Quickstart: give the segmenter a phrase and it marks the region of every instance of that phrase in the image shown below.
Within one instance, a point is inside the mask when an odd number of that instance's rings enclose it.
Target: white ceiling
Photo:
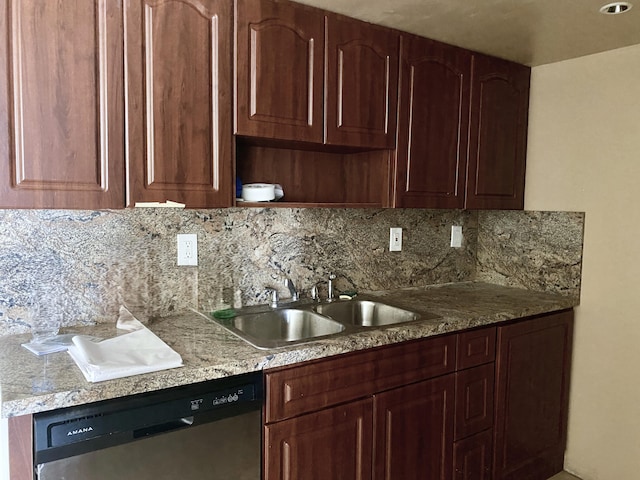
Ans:
[[[640,43],[640,0],[626,0],[638,3],[626,13],[618,15],[604,15],[599,13],[599,7],[613,0],[296,0],[296,1],[378,24],[396,28],[430,38],[529,65],[534,66],[560,61]]]

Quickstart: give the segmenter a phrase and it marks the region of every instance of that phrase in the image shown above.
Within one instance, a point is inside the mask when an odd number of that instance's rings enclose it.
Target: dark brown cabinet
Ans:
[[[270,0],[238,0],[236,11],[235,134],[242,136],[364,148],[393,148],[395,144],[399,35],[395,31],[290,2],[274,2]]]
[[[371,398],[354,402],[265,426],[265,458],[264,479],[347,480],[371,480],[373,416]]]
[[[522,209],[524,204],[524,192],[530,73],[530,69],[524,66],[492,57],[476,54],[473,62],[471,117],[469,140],[469,160],[467,172],[467,188],[466,207],[472,209]]]
[[[125,4],[127,21],[126,30],[128,105],[128,166],[129,170],[128,205],[143,201],[179,201],[190,207],[217,207],[232,205],[232,141],[231,120],[232,74],[232,4],[230,0],[187,0],[176,2],[141,0],[127,0]]]
[[[566,439],[567,418],[573,323],[573,310],[542,316],[498,328],[496,371],[496,413],[494,452],[494,480],[545,480],[562,470]]]
[[[0,208],[122,208],[125,202],[124,179],[125,155],[124,140],[125,132],[123,86],[123,19],[122,4],[118,2],[83,0],[53,2],[2,0],[0,6],[0,137]]]
[[[401,81],[398,120],[398,143],[396,153],[396,207],[443,208],[463,208],[465,199],[465,171],[467,163],[467,147],[470,103],[472,54],[468,51],[420,37],[403,35],[400,61]]]
[[[328,14],[326,30],[326,59],[327,67],[325,72],[326,144],[345,145],[369,148],[395,148],[398,71],[399,35],[395,31],[333,14]]]
[[[447,375],[421,382],[379,394],[374,396],[375,424],[375,463],[374,478],[382,480],[421,480],[425,479],[446,480],[451,478],[455,384],[453,375]]]
[[[403,37],[401,56],[401,82],[398,121],[398,144],[396,152],[396,185],[395,204],[399,207],[489,209],[523,209],[530,69],[525,66],[478,54],[421,38],[407,35]]]
[[[492,444],[493,440],[492,435],[492,430],[487,430],[473,436],[457,441],[454,445],[454,480],[491,480],[491,464]]]
[[[444,480],[451,477],[455,381],[452,373],[455,366],[456,335],[439,337],[408,342],[267,371],[265,375],[266,394],[265,421],[265,480],[306,479],[415,479],[430,478]]]
[[[324,55],[324,15],[322,11],[291,3],[260,0],[236,0],[236,7],[236,103],[235,130],[238,135],[253,137],[322,143],[324,135],[323,95]]]

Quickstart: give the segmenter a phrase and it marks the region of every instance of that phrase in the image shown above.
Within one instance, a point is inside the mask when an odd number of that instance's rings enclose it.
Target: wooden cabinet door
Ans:
[[[446,480],[451,478],[453,435],[454,403],[454,375],[448,375],[395,389],[375,396],[374,410],[375,420],[375,455],[374,478],[378,480]]]
[[[486,431],[456,442],[454,446],[454,480],[491,480],[491,473],[492,435],[492,430],[486,430]]]
[[[373,421],[372,398],[345,404],[265,426],[265,480],[370,480],[372,459],[372,425]]]
[[[435,208],[460,208],[464,206],[471,76],[471,52],[420,37],[403,36],[401,54],[401,77],[398,132],[396,187],[396,207]]]
[[[399,42],[399,35],[394,31],[330,13],[327,17],[326,37],[325,104],[325,120],[326,126],[325,143],[329,144],[373,148],[395,148]]]
[[[127,33],[126,37],[128,101],[128,172],[129,180],[128,203],[171,200],[184,203],[189,207],[207,207],[228,206],[232,205],[232,139],[231,126],[232,0],[126,0]]]
[[[569,382],[572,339],[573,310],[544,316],[498,328],[496,371],[497,384],[496,391],[494,462],[494,480],[545,480],[562,470],[566,439]]]
[[[125,202],[124,181],[123,19],[121,2],[102,0],[35,1],[0,0],[0,131],[0,208],[122,208]]]
[[[472,209],[522,209],[524,202],[524,190],[530,71],[528,67],[495,58],[475,54],[473,64],[471,117],[468,166],[466,207]]]
[[[483,430],[490,429],[493,425],[494,393],[494,364],[490,363],[473,368],[456,372],[456,401],[455,428],[454,439],[458,440],[470,436]]]
[[[244,136],[322,143],[323,135],[324,16],[321,11],[292,3],[277,3],[270,0],[237,0],[236,5],[236,120],[235,133]]]

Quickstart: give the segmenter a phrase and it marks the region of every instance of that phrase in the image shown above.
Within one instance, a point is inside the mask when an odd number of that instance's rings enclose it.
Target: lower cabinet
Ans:
[[[354,402],[265,426],[265,450],[266,454],[264,479],[344,480],[360,480],[371,479],[373,415],[372,398]]]
[[[382,393],[374,396],[375,427],[374,434],[375,464],[374,479],[422,480],[426,479],[443,480],[451,478],[455,383],[454,375],[451,374]]]
[[[567,311],[533,318],[498,328],[496,371],[496,409],[494,451],[494,480],[545,480],[562,470],[566,440],[573,323],[573,311]]]
[[[546,480],[562,470],[566,436],[573,311],[567,311],[531,317],[500,326],[486,327],[453,334],[402,343],[269,370],[265,374],[267,401],[265,411],[265,461],[264,480]]]
[[[492,430],[487,430],[473,436],[455,442],[454,447],[454,480],[491,480],[492,437]]]

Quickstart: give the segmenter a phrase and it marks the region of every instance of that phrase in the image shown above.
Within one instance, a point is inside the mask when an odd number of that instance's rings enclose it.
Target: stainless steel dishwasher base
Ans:
[[[259,385],[243,382],[239,385],[229,385],[228,378],[226,383],[209,382],[203,391],[201,383],[197,391],[187,388],[177,394],[172,391],[170,400],[163,394],[137,399],[135,404],[117,400],[90,408],[66,409],[63,417],[56,416],[57,411],[34,419],[36,451],[35,473],[38,480],[109,480],[116,479],[157,480],[166,479],[261,480],[262,387],[261,376],[254,378]],[[88,438],[72,438],[86,434]],[[45,440],[49,447],[42,449]],[[151,419],[144,418],[148,413]]]

